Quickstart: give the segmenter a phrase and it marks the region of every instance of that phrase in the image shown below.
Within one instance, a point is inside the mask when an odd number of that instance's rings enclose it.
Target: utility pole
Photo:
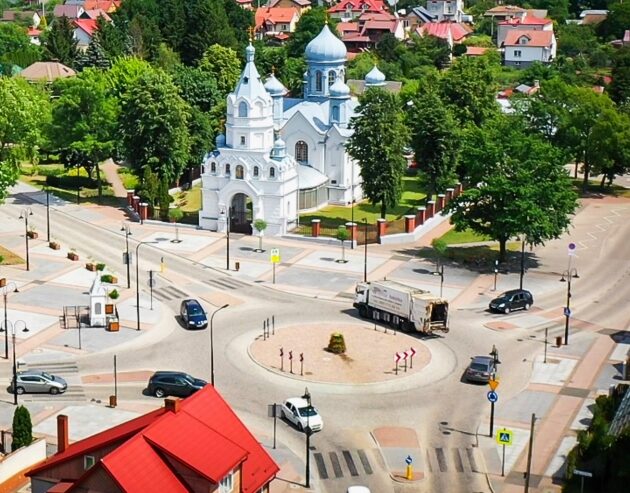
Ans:
[[[529,446],[528,450],[527,463],[527,467],[525,475],[525,482],[524,493],[529,493],[530,474],[531,470],[532,454],[534,434],[534,430],[536,418],[535,413],[532,413],[530,431]]]

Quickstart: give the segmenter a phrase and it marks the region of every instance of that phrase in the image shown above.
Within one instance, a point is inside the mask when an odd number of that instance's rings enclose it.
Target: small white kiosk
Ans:
[[[107,302],[107,291],[101,283],[100,276],[100,272],[98,272],[89,292],[90,300],[90,326],[95,327],[105,327],[107,324],[107,318],[105,306]]]

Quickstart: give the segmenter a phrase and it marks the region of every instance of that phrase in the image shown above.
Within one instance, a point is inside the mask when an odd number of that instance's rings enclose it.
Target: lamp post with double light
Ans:
[[[211,372],[211,384],[214,388],[215,381],[214,376],[214,362],[213,339],[213,321],[214,317],[217,313],[223,309],[227,308],[230,304],[226,304],[215,310],[211,316],[210,321],[210,350]]]
[[[136,248],[136,295],[137,317],[137,331],[141,330],[140,306],[139,283],[139,250],[142,245],[149,244],[154,244],[158,242],[154,241],[142,241],[144,242],[139,242]]]
[[[14,322],[9,321],[5,322],[4,329],[7,333],[10,327],[12,335],[13,356],[12,375],[12,391],[14,398],[14,405],[18,405],[17,375],[16,343],[16,331],[19,324],[23,324],[22,332],[29,332],[26,322],[22,320],[18,320]]]
[[[522,234],[520,240],[521,238],[521,248],[520,271],[520,280],[519,287],[522,291],[523,287],[523,283],[525,270],[525,249],[526,235]]]
[[[132,233],[128,224],[123,223],[121,229],[125,234],[126,246],[125,259],[127,274],[127,289],[130,289],[130,267],[131,261],[129,249],[129,237]]]
[[[569,330],[571,311],[570,312],[571,290],[571,285],[572,279],[580,278],[576,268],[570,268],[563,272],[560,282],[567,282],[567,292],[566,305],[564,310],[565,320],[565,338],[564,344],[568,345]]]
[[[0,332],[5,332],[5,354],[4,358],[8,360],[8,332],[6,328],[8,324],[7,299],[9,292],[15,293],[19,292],[17,286],[13,281],[2,287],[2,291],[4,306],[4,324],[0,328]]]
[[[30,207],[21,210],[20,214],[19,219],[23,219],[25,223],[25,231],[26,253],[26,271],[30,271],[29,243],[28,217],[34,215]]]
[[[50,192],[48,188],[46,188],[46,208],[47,230],[47,241],[49,244],[51,240],[50,233]]]
[[[305,389],[305,394],[301,397],[306,400],[308,405],[307,414],[307,425],[304,430],[306,437],[306,456],[305,479],[305,486],[307,489],[310,488],[310,438],[313,432],[310,426],[311,399],[311,396],[309,392],[307,386]]]
[[[443,264],[439,264],[437,271],[433,272],[433,275],[441,277],[440,278],[440,297],[442,297],[443,293],[444,272],[444,266]]]
[[[363,218],[364,228],[364,277],[363,281],[367,283],[367,256],[368,234],[368,223],[367,218]]]
[[[222,210],[221,214],[225,215],[226,219],[226,238],[227,242],[226,257],[226,270],[230,271],[230,213],[229,208]]]

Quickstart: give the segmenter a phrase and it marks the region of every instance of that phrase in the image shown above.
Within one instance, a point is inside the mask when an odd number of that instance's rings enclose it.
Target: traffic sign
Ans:
[[[409,351],[410,351],[410,355],[411,357],[415,356],[416,352],[417,353],[415,349],[412,346]]]
[[[575,256],[576,250],[576,244],[574,243],[569,243],[568,248],[568,255],[571,256]]]
[[[490,379],[488,382],[488,384],[493,392],[494,391],[495,391],[499,384],[499,381],[494,379]]]
[[[498,445],[512,445],[513,439],[513,431],[508,429],[503,428],[497,431],[496,439]]]
[[[402,358],[403,360],[407,360],[410,355],[411,354],[407,351],[404,351],[402,354]]]
[[[564,307],[564,316],[567,317],[571,317],[571,311],[569,307]]]
[[[400,353],[396,352],[395,354],[395,358],[394,358],[396,363],[398,363],[402,357]]]
[[[270,258],[271,262],[275,264],[280,263],[280,250],[276,248],[270,250]]]
[[[496,392],[492,391],[491,391],[487,393],[487,399],[492,403],[494,403],[498,401],[498,395]]]
[[[405,460],[405,461],[407,465],[411,465],[413,461],[412,457],[409,455],[408,455]]]

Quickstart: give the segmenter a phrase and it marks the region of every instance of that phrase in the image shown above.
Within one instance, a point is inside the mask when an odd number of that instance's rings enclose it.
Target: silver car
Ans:
[[[16,394],[33,393],[43,393],[58,394],[67,391],[67,382],[62,378],[40,370],[30,370],[18,372],[16,378]],[[13,382],[13,378],[9,387],[9,392],[14,394]]]

